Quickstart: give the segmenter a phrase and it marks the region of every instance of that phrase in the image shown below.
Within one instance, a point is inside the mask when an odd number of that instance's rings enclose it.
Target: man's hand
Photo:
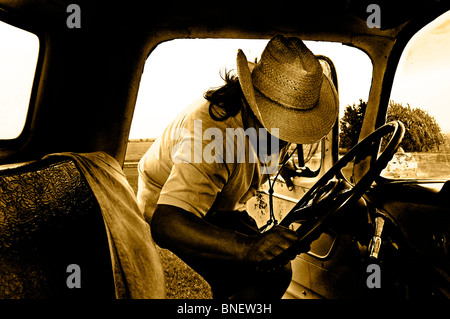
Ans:
[[[292,191],[294,188],[294,184],[292,180],[294,177],[298,177],[302,176],[307,177],[311,177],[315,176],[315,173],[311,171],[309,167],[304,167],[296,169],[290,162],[287,162],[281,169],[280,174],[283,179],[284,179],[289,191]]]
[[[299,239],[297,233],[287,228],[280,226],[275,226],[270,230],[255,237],[249,247],[249,250],[246,258],[248,262],[257,264],[259,263],[268,261],[278,255],[289,247]]]
[[[294,185],[292,179],[297,176],[301,176],[301,170],[296,170],[294,166],[288,161],[281,169],[280,173],[281,177],[285,180],[286,185],[290,191],[292,191],[294,187]]]

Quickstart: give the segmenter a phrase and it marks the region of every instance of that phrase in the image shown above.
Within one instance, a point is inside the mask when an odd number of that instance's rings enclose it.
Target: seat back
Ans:
[[[114,284],[107,236],[100,208],[96,199],[88,184],[72,160],[61,157],[40,160],[18,167],[0,170],[0,298],[102,298],[114,298]]]

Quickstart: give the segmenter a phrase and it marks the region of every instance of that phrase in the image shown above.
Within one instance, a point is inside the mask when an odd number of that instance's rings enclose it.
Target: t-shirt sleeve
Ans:
[[[226,163],[215,162],[209,163],[202,161],[187,160],[183,154],[181,157],[175,156],[173,165],[169,176],[161,191],[157,204],[163,204],[176,206],[192,213],[203,218],[213,205],[216,198],[223,188],[229,177],[229,168]],[[184,146],[180,145],[181,150]]]

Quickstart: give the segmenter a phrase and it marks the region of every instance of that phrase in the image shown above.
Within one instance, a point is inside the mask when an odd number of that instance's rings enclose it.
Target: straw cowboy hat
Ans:
[[[260,60],[257,64],[249,62],[242,50],[238,50],[237,59],[237,71],[241,87],[245,97],[252,111],[263,126],[271,133],[273,129],[279,128],[278,138],[291,143],[304,144],[313,143],[319,140],[329,132],[336,121],[338,112],[338,96],[332,81],[324,74],[319,61],[299,38],[287,38],[278,34],[269,41],[261,56]]]

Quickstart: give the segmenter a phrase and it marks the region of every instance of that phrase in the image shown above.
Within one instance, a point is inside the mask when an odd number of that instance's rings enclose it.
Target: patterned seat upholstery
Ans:
[[[107,236],[100,208],[96,199],[84,177],[70,158],[58,157],[32,162],[22,166],[0,170],[0,298],[85,298],[89,297],[102,298],[114,298],[114,284]],[[67,284],[73,271],[69,266],[73,264],[79,265],[78,279],[81,286],[77,288]]]

